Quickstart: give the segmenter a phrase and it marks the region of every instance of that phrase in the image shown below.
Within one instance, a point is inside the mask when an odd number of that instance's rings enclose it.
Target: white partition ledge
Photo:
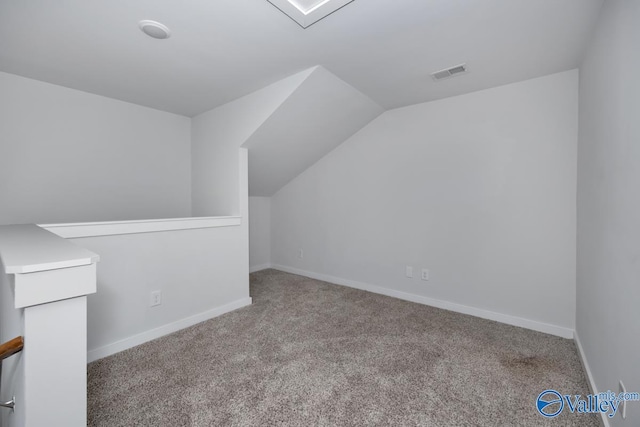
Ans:
[[[2,280],[2,285],[13,288],[8,290],[2,289],[4,295],[14,300],[4,302],[0,320],[4,324],[12,324],[11,337],[15,334],[24,336],[25,346],[23,352],[12,361],[12,377],[4,379],[3,392],[7,396],[15,396],[15,411],[4,416],[2,423],[10,427],[33,427],[48,426],[82,427],[87,425],[86,409],[87,317],[87,296],[96,292],[96,263],[99,259],[98,255],[33,224],[0,226],[0,260],[4,266],[3,279],[5,273],[10,276],[8,280]],[[11,301],[16,310],[10,310]]]
[[[203,217],[163,219],[97,222],[54,224],[48,224],[41,225],[39,226],[63,238],[76,238],[143,233],[182,230],[234,226],[239,226],[243,220],[240,216],[221,216],[217,217]]]
[[[19,274],[39,272],[50,270],[80,266],[92,264],[100,260],[98,255],[74,244],[61,239],[57,236],[33,224],[26,224],[22,225],[14,225],[0,226],[0,256],[7,274]]]

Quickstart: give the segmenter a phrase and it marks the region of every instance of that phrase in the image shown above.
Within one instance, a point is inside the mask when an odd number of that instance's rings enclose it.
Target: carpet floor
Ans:
[[[272,270],[251,274],[253,305],[89,364],[88,371],[88,425],[93,426],[404,426],[599,426],[597,416],[573,414],[566,410],[554,419],[544,419],[535,409],[536,398],[545,389],[555,389],[564,394],[589,394],[589,390],[573,341],[541,333]]]

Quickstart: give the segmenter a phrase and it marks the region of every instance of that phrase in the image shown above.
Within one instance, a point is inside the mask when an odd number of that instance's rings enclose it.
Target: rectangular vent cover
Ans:
[[[456,66],[446,69],[438,71],[431,73],[432,78],[437,81],[448,78],[468,72],[466,64],[461,64]]]

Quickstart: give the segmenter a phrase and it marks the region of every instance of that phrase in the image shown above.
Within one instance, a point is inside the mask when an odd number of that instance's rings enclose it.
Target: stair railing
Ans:
[[[24,346],[23,336],[19,336],[11,340],[0,345],[0,376],[1,374],[1,364],[3,360],[23,350]],[[15,395],[10,401],[4,402],[0,402],[0,407],[8,408],[13,411],[15,407]]]

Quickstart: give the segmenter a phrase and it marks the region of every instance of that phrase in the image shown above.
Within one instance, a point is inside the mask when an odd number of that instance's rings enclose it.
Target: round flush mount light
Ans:
[[[158,22],[149,20],[143,20],[139,22],[139,27],[144,33],[153,38],[158,39],[166,39],[170,37],[171,33],[168,27]]]

